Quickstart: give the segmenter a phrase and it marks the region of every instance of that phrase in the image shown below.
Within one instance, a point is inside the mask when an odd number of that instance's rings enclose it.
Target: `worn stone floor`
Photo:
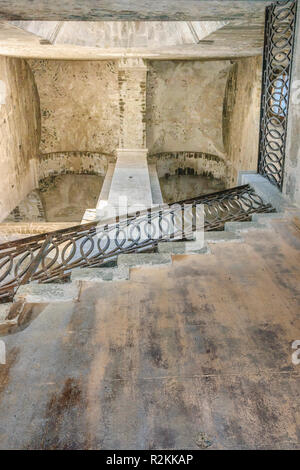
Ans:
[[[212,253],[203,255],[178,255],[173,258],[173,264],[158,268],[137,268],[132,271],[131,280],[117,283],[83,283],[79,302],[43,305],[39,314],[23,331],[3,338],[7,348],[7,365],[0,367],[0,449],[292,449],[299,448],[300,432],[299,384],[300,366],[292,363],[292,342],[300,337],[300,230],[294,222],[275,221],[270,229],[247,232],[242,243],[222,243],[211,246]]]

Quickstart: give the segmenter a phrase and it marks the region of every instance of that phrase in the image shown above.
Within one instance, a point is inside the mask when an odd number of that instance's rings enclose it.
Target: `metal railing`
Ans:
[[[108,261],[114,260],[120,254],[155,249],[158,243],[178,239],[189,239],[193,233],[198,230],[210,231],[215,230],[223,230],[226,222],[231,221],[243,221],[250,220],[253,213],[264,212],[275,212],[270,204],[265,204],[262,200],[248,184],[239,187],[166,205],[136,213],[123,219],[117,218],[113,222],[102,225],[98,222],[94,222],[22,239],[0,245],[0,302],[7,302],[12,300],[16,290],[19,286],[33,281],[42,283],[68,281],[72,269],[82,267],[97,267]],[[202,227],[197,224],[197,211],[199,207],[203,208]]]
[[[293,55],[296,15],[297,1],[279,1],[266,8],[265,33],[262,84],[260,128],[258,165],[258,172],[281,190],[283,183],[286,140],[289,98],[291,83],[291,74]]]

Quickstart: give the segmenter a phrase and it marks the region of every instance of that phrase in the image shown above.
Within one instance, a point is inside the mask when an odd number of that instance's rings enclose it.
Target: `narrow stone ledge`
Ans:
[[[242,242],[242,237],[238,234],[234,232],[224,231],[212,231],[210,232],[205,232],[204,236],[205,242],[209,243],[230,242]]]
[[[190,241],[186,242],[167,242],[158,244],[158,249],[159,253],[180,254],[197,254],[208,253],[209,249],[207,245],[196,241]]]
[[[181,242],[180,241],[176,242],[163,242],[158,244],[158,249],[159,253],[178,254],[184,254],[185,252],[185,242]]]
[[[20,287],[17,292],[14,298],[14,302],[21,301],[25,301],[29,303],[36,303],[59,302],[64,302],[77,301],[79,294],[79,286],[77,283],[59,284],[35,284],[31,283]]]
[[[114,268],[91,268],[77,269],[72,272],[71,277],[71,281],[82,281],[99,282],[116,281],[129,280],[129,268],[126,266],[121,266]]]
[[[266,225],[261,223],[255,222],[229,222],[225,223],[225,231],[234,232],[244,231],[246,232],[250,230],[267,228],[266,227]]]
[[[172,262],[171,254],[165,253],[153,253],[141,254],[132,253],[128,254],[122,254],[118,256],[118,266],[135,267],[143,266],[147,265],[152,266],[158,266],[167,264],[171,264]]]
[[[253,214],[252,219],[253,222],[260,222],[264,223],[272,220],[273,219],[281,219],[286,217],[286,215],[282,212],[277,212],[275,213],[261,213]]]

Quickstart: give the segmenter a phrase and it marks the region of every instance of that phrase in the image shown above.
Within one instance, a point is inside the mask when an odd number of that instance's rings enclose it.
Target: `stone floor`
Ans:
[[[247,232],[242,243],[221,243],[211,246],[211,255],[175,255],[172,266],[135,268],[131,274],[131,280],[114,283],[82,283],[80,299],[77,303],[61,303],[36,306],[36,317],[25,330],[3,338],[7,349],[7,364],[0,366],[0,449],[41,449],[283,449],[299,448],[300,432],[300,366],[292,363],[292,342],[300,337],[300,231],[297,223],[273,220],[271,229]]]

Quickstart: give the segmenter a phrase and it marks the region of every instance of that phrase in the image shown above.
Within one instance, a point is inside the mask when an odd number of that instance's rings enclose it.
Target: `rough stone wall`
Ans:
[[[223,103],[225,88],[229,72],[232,66],[229,61],[150,61],[149,66],[147,92],[147,144],[150,154],[174,151],[197,151],[224,157],[225,153],[222,135],[222,123]]]
[[[262,61],[262,57],[258,57],[246,58],[238,60],[234,63],[227,82],[224,101],[223,118],[223,135],[224,145],[227,155],[229,169],[227,186],[233,186],[237,184],[238,171],[243,170],[256,170],[258,158],[259,123],[260,115],[261,85]]]
[[[226,183],[227,175],[227,166],[226,161],[217,156],[198,152],[167,152],[149,156],[148,161],[155,164],[157,169],[157,173],[159,178],[166,176],[184,174],[184,175],[189,174],[213,177]]]
[[[40,157],[39,164],[39,180],[43,179],[47,177],[62,174],[87,174],[105,176],[107,170],[108,162],[113,161],[112,157],[107,155],[93,152],[59,152],[57,153],[45,154]]]
[[[34,74],[40,96],[42,123],[42,131],[40,149],[40,153],[46,153],[72,151],[83,151],[111,153],[118,147],[119,129],[118,77],[116,63],[111,61],[63,61],[29,60]]]
[[[30,191],[36,187],[36,165],[40,133],[40,123],[39,100],[34,79],[30,68],[25,60],[5,57],[0,57],[0,81],[2,90],[0,104],[0,222],[26,197]]]

